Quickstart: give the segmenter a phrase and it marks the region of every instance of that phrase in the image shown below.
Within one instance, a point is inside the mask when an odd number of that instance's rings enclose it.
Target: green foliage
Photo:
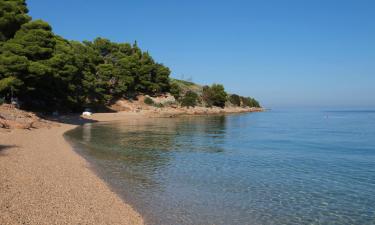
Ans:
[[[86,41],[82,43],[74,41],[69,41],[54,34],[50,25],[42,20],[30,21],[25,2],[21,0],[0,0],[0,76],[2,92],[6,92],[11,89],[20,100],[25,103],[24,107],[53,111],[54,110],[71,110],[76,111],[86,107],[91,107],[109,104],[112,100],[126,96],[133,96],[140,93],[155,94],[167,92],[170,88],[169,79],[170,70],[162,64],[155,62],[148,52],[143,52],[136,44],[122,43],[115,43],[103,38],[97,38],[92,42]]]
[[[177,83],[173,82],[172,84],[171,82],[170,89],[170,93],[176,100],[180,100],[179,99],[181,96],[181,91],[182,91],[180,87]]]
[[[22,24],[26,23],[31,20],[31,17],[27,15],[28,10],[26,6],[25,0],[0,0],[0,41],[5,41],[13,37],[17,30],[19,30]]]
[[[229,101],[235,106],[241,106],[241,100],[240,96],[236,94],[232,94],[231,96],[230,94]]]
[[[4,104],[5,102],[5,98],[4,97],[0,97],[0,105]]]
[[[181,105],[185,107],[195,107],[197,104],[198,96],[195,92],[191,91],[188,91],[182,99],[181,101]]]
[[[14,92],[17,88],[18,87],[22,85],[22,81],[12,76],[11,76],[4,78],[0,80],[0,93],[7,90],[14,90]]]
[[[260,105],[259,102],[253,98],[249,97],[239,97],[241,98],[242,106],[247,107],[258,107],[259,109]]]
[[[202,86],[199,85],[192,82],[181,80],[170,78],[170,87],[171,89],[173,84],[176,88],[180,89],[180,96],[181,98],[181,93],[186,93],[187,91],[191,91],[195,92],[199,95],[201,94],[202,90]]]
[[[51,57],[56,43],[55,37],[51,30],[51,28],[48,23],[40,20],[36,20],[27,23],[22,26],[20,30],[16,32],[14,38],[4,43],[2,47],[4,52],[9,52],[19,56],[24,56],[33,61],[43,60],[47,59]]]
[[[210,87],[208,86],[204,86],[203,88],[203,92],[202,97],[203,99],[209,107],[213,106],[224,107],[226,102],[227,94],[224,89],[224,86],[220,84],[214,84]]]
[[[177,83],[184,84],[182,85],[188,86],[192,86],[197,85],[195,83],[188,81],[176,79],[173,79],[173,81],[175,81]]]
[[[147,97],[144,99],[144,103],[148,105],[153,105],[154,103],[154,102],[151,98]]]
[[[206,85],[207,86],[203,86],[202,97],[203,101],[205,102],[207,107],[212,107],[213,105],[212,99],[211,99],[213,95],[213,93],[210,87]]]
[[[158,108],[163,108],[165,106],[161,103],[157,103],[153,105]]]
[[[148,52],[142,52],[135,42],[132,47],[129,43],[114,43],[102,38],[98,38],[91,42],[86,42],[88,46],[94,49],[102,58],[105,64],[112,65],[112,70],[110,78],[112,87],[112,94],[119,96],[129,93],[141,93],[152,94],[152,95],[169,91],[169,78],[170,70],[161,64],[155,62]]]

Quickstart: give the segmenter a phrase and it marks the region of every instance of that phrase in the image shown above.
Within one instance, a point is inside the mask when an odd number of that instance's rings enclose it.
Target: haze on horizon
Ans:
[[[259,1],[170,1],[123,1],[109,0],[105,2],[97,0],[88,1],[80,0],[50,1],[27,0],[32,19],[42,19],[50,23],[57,34],[73,40],[92,40],[97,37],[102,37],[119,42],[132,42],[136,40],[141,48],[149,50],[158,62],[162,62],[172,70],[172,77],[190,79],[200,84],[223,83],[228,91],[255,97],[266,107],[288,106],[329,107],[375,107],[375,1],[367,0],[315,0],[301,1],[295,0],[279,1],[275,0]]]

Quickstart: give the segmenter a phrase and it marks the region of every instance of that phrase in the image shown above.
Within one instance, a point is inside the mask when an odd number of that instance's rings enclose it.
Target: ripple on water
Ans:
[[[100,175],[144,216],[148,224],[375,224],[375,138],[375,113],[369,112],[291,112],[285,113],[274,111],[271,112],[241,115],[163,119],[149,119],[135,120],[128,123],[102,123],[85,125],[67,133],[68,137],[74,141],[79,152],[94,164]]]

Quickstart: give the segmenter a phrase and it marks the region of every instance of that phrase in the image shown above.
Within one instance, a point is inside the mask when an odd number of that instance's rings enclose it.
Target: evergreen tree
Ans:
[[[22,25],[30,21],[31,17],[27,15],[28,11],[25,1],[26,0],[0,0],[0,41],[5,41],[11,38],[13,38],[14,34],[19,30]]]
[[[223,107],[225,106],[226,98],[227,98],[227,94],[224,89],[224,86],[220,84],[214,84],[210,87],[208,86],[204,86],[203,88],[203,92],[202,97],[204,101],[205,101],[208,107],[214,106]]]
[[[239,106],[241,105],[241,101],[240,96],[236,94],[232,94],[231,96],[230,94],[229,101],[235,106]]]

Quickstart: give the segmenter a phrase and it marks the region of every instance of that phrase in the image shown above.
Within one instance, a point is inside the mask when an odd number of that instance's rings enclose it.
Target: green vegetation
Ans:
[[[224,89],[224,86],[220,84],[214,84],[211,86],[204,86],[203,89],[202,99],[205,101],[207,106],[210,107],[214,106],[223,107],[221,108],[225,107],[225,103],[227,99],[227,94]]]
[[[0,41],[5,41],[13,37],[16,32],[20,29],[21,25],[26,23],[30,21],[31,19],[32,18],[27,15],[28,10],[24,1],[22,0],[1,0],[0,3]]]
[[[159,108],[163,108],[164,106],[164,104],[160,103],[157,103],[153,104],[153,106]]]
[[[249,97],[239,97],[241,98],[242,106],[247,107],[260,107],[260,105],[258,101],[253,98]]]
[[[191,107],[195,107],[197,105],[198,97],[197,93],[196,93],[192,91],[188,91],[182,99],[181,102],[181,106],[188,107],[188,108]]]
[[[174,78],[170,79],[173,81],[171,82],[180,83],[178,84],[186,86],[188,87],[195,86],[196,84],[190,81],[181,80],[177,79],[172,79]]]
[[[16,91],[18,87],[22,85],[22,81],[19,80],[13,76],[9,76],[9,77],[4,78],[0,80],[0,91],[4,91],[9,90],[12,92],[12,91]]]
[[[154,102],[151,98],[147,97],[144,99],[144,103],[148,105],[153,105],[154,103]]]
[[[180,86],[176,83],[175,82],[171,82],[170,89],[170,94],[177,100],[179,100],[180,99],[182,90]]]
[[[33,20],[27,15],[28,11],[25,0],[0,0],[0,96],[9,102],[12,97],[17,97],[23,108],[46,111],[78,111],[88,107],[93,108],[105,106],[119,98],[135,96],[139,94],[146,94],[153,96],[169,92],[184,106],[196,106],[201,95],[205,105],[224,107],[227,99],[227,95],[222,85],[215,84],[209,87],[203,87],[188,81],[179,80],[170,78],[170,72],[169,68],[155,61],[148,52],[142,51],[135,42],[131,44],[127,43],[116,43],[104,38],[97,38],[92,41],[77,42],[67,40],[53,33],[52,28],[49,24],[41,20]],[[257,101],[251,98],[241,99],[242,105],[250,106],[259,105]]]
[[[241,106],[241,100],[240,96],[236,94],[233,94],[229,96],[229,99],[230,103],[234,105],[235,106]]]
[[[170,78],[170,82],[171,86],[174,85],[179,88],[180,92],[180,97],[181,95],[181,93],[186,93],[187,91],[191,91],[195,92],[199,95],[201,95],[202,91],[202,86],[201,86],[189,81],[187,81],[176,79]]]
[[[26,14],[28,11],[24,0],[0,0],[0,95],[10,100],[10,90],[22,102],[24,107],[51,111],[56,110],[71,110],[76,111],[88,106],[96,106],[110,103],[114,99],[140,93],[153,95],[168,92],[170,88],[169,78],[170,70],[162,64],[155,62],[148,52],[144,52],[138,47],[136,41],[133,45],[126,43],[115,43],[103,38],[97,38],[92,42],[86,41],[82,43],[68,40],[54,34],[50,25],[42,20],[31,21],[30,17]]]

